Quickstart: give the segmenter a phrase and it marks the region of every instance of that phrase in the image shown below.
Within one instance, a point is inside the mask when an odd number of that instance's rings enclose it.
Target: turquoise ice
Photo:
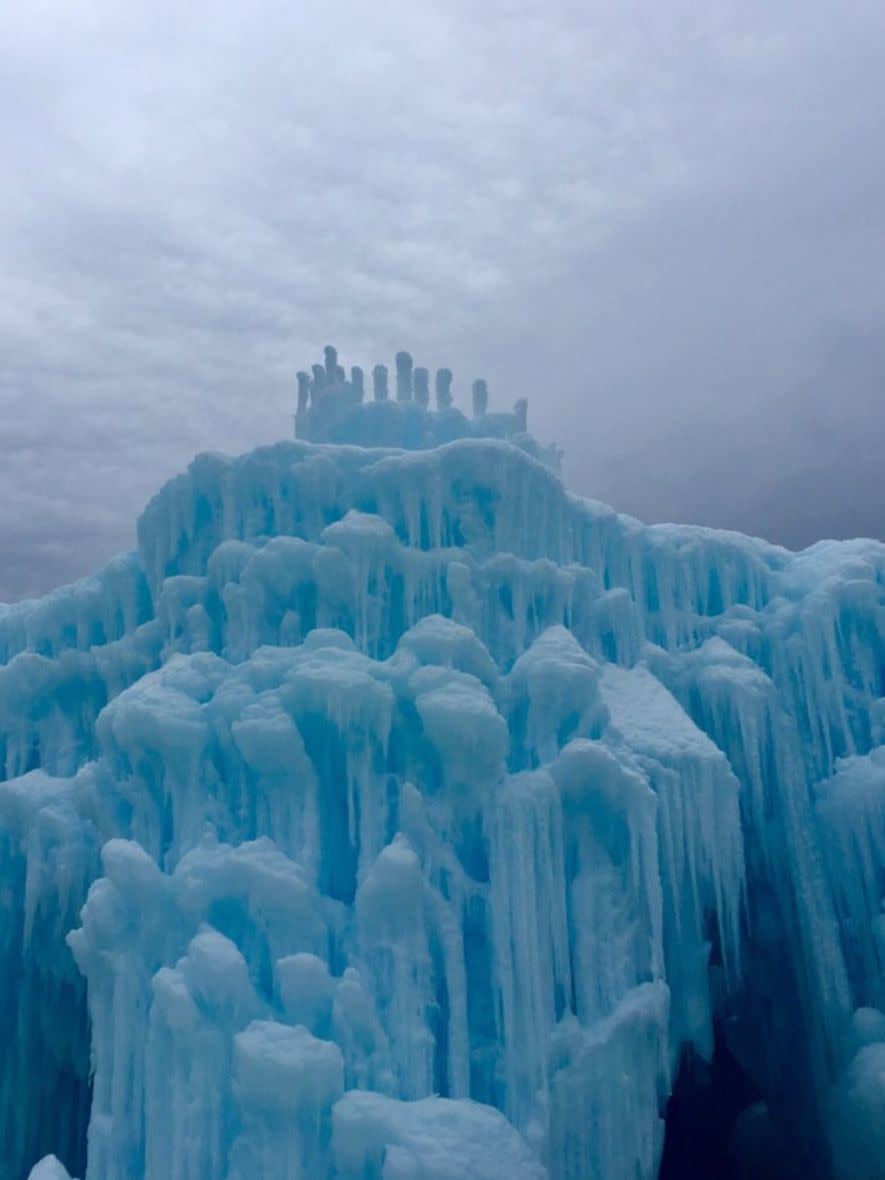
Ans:
[[[82,1173],[89,1180],[461,1180],[652,1180],[660,1164],[666,1100],[687,1045],[709,1057],[714,1017],[778,1123],[830,1173],[855,1180],[885,1176],[885,545],[825,542],[799,554],[732,533],[641,523],[567,492],[556,455],[526,435],[524,409],[467,417],[442,400],[429,408],[429,375],[398,370],[397,396],[377,399],[328,357],[324,372],[302,381],[301,438],[235,458],[202,454],[150,502],[139,523],[138,548],[84,581],[0,613],[0,1176],[51,1180]]]

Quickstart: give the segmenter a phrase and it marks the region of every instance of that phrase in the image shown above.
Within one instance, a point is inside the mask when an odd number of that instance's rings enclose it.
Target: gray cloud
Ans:
[[[0,180],[0,601],[40,591],[91,568],[133,541],[135,516],[154,490],[199,450],[242,450],[289,433],[294,373],[333,339],[346,359],[371,364],[405,345],[425,364],[449,364],[466,385],[480,371],[503,401],[527,392],[537,432],[566,442],[571,485],[648,519],[683,518],[759,532],[797,546],[825,533],[883,532],[877,443],[885,437],[885,358],[879,341],[885,301],[885,165],[877,148],[885,72],[885,12],[868,0],[850,6],[738,3],[640,0],[635,6],[520,0],[393,2],[382,9],[336,0],[305,16],[280,0],[263,0],[222,16],[218,5],[55,0],[8,15],[0,49],[0,128],[7,158]]]

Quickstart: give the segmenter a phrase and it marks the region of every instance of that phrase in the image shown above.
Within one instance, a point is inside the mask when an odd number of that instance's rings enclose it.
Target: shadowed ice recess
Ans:
[[[823,542],[798,555],[733,533],[641,523],[568,493],[558,476],[558,454],[526,435],[526,406],[490,414],[485,382],[474,382],[472,418],[454,409],[445,369],[431,410],[428,374],[399,354],[395,400],[379,365],[368,403],[359,369],[346,380],[333,351],[299,382],[298,438],[238,458],[202,454],[150,502],[139,523],[138,548],[83,582],[0,611],[0,1170],[2,1180],[270,1180],[618,1180],[753,1174],[871,1180],[885,1178],[885,545]],[[693,1112],[705,1094],[727,1123],[703,1159]]]

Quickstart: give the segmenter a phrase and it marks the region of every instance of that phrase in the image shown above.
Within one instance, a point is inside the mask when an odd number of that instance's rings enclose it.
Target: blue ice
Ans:
[[[137,551],[42,599],[0,609],[0,1175],[19,1180],[231,1180],[274,1176],[318,1180],[651,1180],[660,1168],[666,1103],[685,1050],[710,1058],[715,1020],[784,1134],[828,1175],[861,1180],[885,1177],[885,545],[824,542],[798,554],[733,533],[641,523],[567,492],[558,473],[559,454],[527,435],[524,404],[494,415],[476,386],[472,417],[452,406],[451,375],[432,377],[398,357],[394,397],[383,374],[344,373],[327,349],[326,363],[300,379],[298,439],[239,456],[203,455],[155,496],[139,521]]]

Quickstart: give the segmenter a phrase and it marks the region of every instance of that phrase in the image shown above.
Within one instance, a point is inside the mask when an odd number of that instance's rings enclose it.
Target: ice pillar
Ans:
[[[487,413],[488,407],[488,389],[486,380],[482,379],[476,379],[473,383],[472,387],[473,407],[473,413],[474,417],[482,417]]]
[[[427,407],[429,403],[430,394],[429,387],[429,373],[426,367],[416,367],[413,374],[414,384],[414,400],[422,406]]]
[[[437,408],[441,410],[449,408],[452,404],[451,386],[453,377],[451,370],[447,368],[442,368],[437,370],[435,380],[435,389]]]
[[[351,384],[359,402],[364,400],[365,385],[363,369],[359,366],[352,366],[351,371]]]
[[[334,385],[338,379],[338,366],[337,351],[332,345],[328,345],[324,348],[325,368],[327,381],[330,385]]]
[[[395,360],[396,368],[396,397],[398,401],[410,401],[412,397],[412,369],[413,361],[409,352],[401,351],[396,354]]]
[[[388,400],[388,371],[386,366],[381,364],[376,364],[373,370],[373,386],[374,400],[377,402]]]
[[[310,392],[310,375],[302,370],[297,373],[298,391],[298,401],[297,405],[298,413],[305,412],[308,408]]]

